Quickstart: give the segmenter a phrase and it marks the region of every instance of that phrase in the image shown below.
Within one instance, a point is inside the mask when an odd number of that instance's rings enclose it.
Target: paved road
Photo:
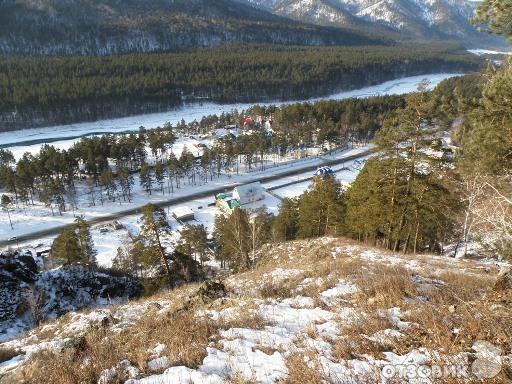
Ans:
[[[204,192],[197,192],[181,197],[171,198],[165,201],[155,204],[161,207],[165,207],[206,197],[215,195],[237,186],[254,182],[259,182],[263,183],[277,180],[282,178],[300,174],[306,172],[316,170],[319,165],[312,165],[294,169],[273,175],[256,177],[251,179],[224,185],[224,186]],[[40,238],[55,235],[72,225],[67,223],[66,225],[58,226],[43,230],[37,231],[17,237],[17,242],[22,242],[36,240]],[[96,218],[88,221],[92,225],[118,220],[124,217],[140,213],[141,207],[137,207]],[[330,160],[326,158],[322,158],[322,165],[331,166],[345,163],[371,154],[374,150],[368,150],[363,152],[334,160]],[[292,182],[288,182],[281,185],[272,187],[271,189],[278,189],[299,182],[303,182],[312,178],[307,178]],[[16,245],[16,242],[10,242],[3,238],[0,242],[0,246]]]

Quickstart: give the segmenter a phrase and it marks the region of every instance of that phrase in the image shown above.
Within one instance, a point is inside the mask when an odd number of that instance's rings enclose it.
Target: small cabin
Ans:
[[[233,198],[237,200],[242,205],[249,204],[264,199],[264,193],[265,191],[260,182],[252,183],[235,187],[233,191]]]
[[[193,210],[188,207],[178,207],[172,211],[172,215],[178,222],[182,223],[195,220],[195,218]]]

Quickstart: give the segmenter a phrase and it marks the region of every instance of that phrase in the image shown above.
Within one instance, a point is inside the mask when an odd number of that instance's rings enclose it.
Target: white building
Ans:
[[[193,210],[188,207],[182,206],[176,208],[172,211],[172,215],[177,221],[181,223],[195,220],[195,218]]]
[[[235,187],[233,191],[233,198],[239,201],[241,205],[249,204],[264,199],[264,188],[262,187],[260,182],[252,183]]]

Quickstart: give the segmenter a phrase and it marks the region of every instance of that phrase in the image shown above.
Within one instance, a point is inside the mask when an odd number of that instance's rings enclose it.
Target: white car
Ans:
[[[16,238],[18,237],[15,236],[8,238],[9,243],[10,242],[15,241],[18,239]]]

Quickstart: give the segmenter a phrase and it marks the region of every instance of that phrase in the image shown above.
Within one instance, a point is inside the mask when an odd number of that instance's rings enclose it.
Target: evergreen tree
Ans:
[[[161,161],[157,161],[155,165],[155,179],[157,183],[160,187],[162,194],[164,194],[164,188],[165,172],[165,168],[162,162]]]
[[[301,238],[307,238],[328,235],[341,235],[344,231],[344,225],[345,203],[341,185],[333,177],[316,177],[311,188],[300,197],[298,208],[298,230],[297,235]]]
[[[97,252],[94,245],[90,231],[90,225],[81,217],[77,217],[75,220],[75,230],[78,238],[79,246],[81,254],[81,260],[85,262],[92,266],[96,266],[96,258]]]
[[[165,268],[170,284],[173,285],[172,273],[170,267],[169,262],[165,253],[165,249],[162,244],[161,239],[165,229],[169,227],[166,216],[165,211],[158,207],[152,204],[147,204],[142,209],[143,214],[142,219],[141,237],[146,241],[148,246],[154,248],[159,257],[162,264]]]
[[[349,189],[347,199],[347,224],[354,235],[363,240],[381,241],[384,246],[396,251],[401,247],[404,252],[428,248],[433,250],[444,239],[449,237],[453,230],[453,222],[459,205],[447,183],[449,168],[444,158],[433,155],[430,146],[438,134],[438,123],[432,114],[432,100],[425,91],[425,84],[417,92],[407,97],[407,105],[387,120],[377,137],[378,155],[368,162],[354,183]]]
[[[107,193],[107,196],[109,200],[115,201],[115,194],[117,190],[117,187],[114,176],[110,168],[101,172],[100,176],[100,180],[99,178],[101,184],[105,189]]]
[[[231,214],[223,227],[222,242],[222,252],[228,260],[231,268],[235,271],[239,271],[247,269],[251,266],[251,244],[249,214],[241,208],[236,208]]]
[[[296,239],[299,222],[298,199],[293,199],[285,198],[281,203],[278,214],[274,220],[272,226],[274,239],[278,241],[286,241]]]
[[[225,268],[228,260],[227,253],[224,249],[224,242],[223,240],[225,228],[227,221],[226,215],[221,214],[217,214],[215,217],[213,233],[212,234],[213,238],[214,250],[216,260],[220,261],[221,265],[221,268]]]
[[[84,260],[80,247],[79,243],[79,239],[77,234],[74,229],[66,229],[52,242],[51,252],[52,258],[54,258],[65,264],[69,265],[83,262],[87,262],[87,260]]]
[[[149,195],[151,195],[153,180],[150,166],[146,163],[145,163],[141,165],[140,174],[140,184],[146,191]]]
[[[512,5],[509,0],[484,0],[479,5],[477,11],[477,15],[474,20],[475,23],[482,24],[486,28],[499,35],[502,35],[510,39],[512,35]]]
[[[123,166],[119,168],[118,173],[119,183],[121,187],[122,194],[124,199],[131,203],[131,195],[134,183],[134,179],[128,168],[127,168]]]
[[[5,194],[2,194],[0,204],[1,208],[7,212],[8,218],[10,225],[11,229],[13,229],[13,226],[9,210],[10,206],[12,203],[12,202],[9,196]]]
[[[197,225],[187,225],[180,231],[182,244],[181,243],[180,249],[183,250],[183,253],[193,256],[194,261],[198,261],[203,265],[208,259],[209,250],[206,227],[202,224]]]
[[[466,174],[488,174],[499,175],[512,170],[512,109],[510,105],[510,99],[512,95],[512,66],[509,65],[495,73],[491,73],[488,82],[484,88],[480,106],[470,115],[469,124],[470,128],[463,139],[463,158],[462,165]]]

